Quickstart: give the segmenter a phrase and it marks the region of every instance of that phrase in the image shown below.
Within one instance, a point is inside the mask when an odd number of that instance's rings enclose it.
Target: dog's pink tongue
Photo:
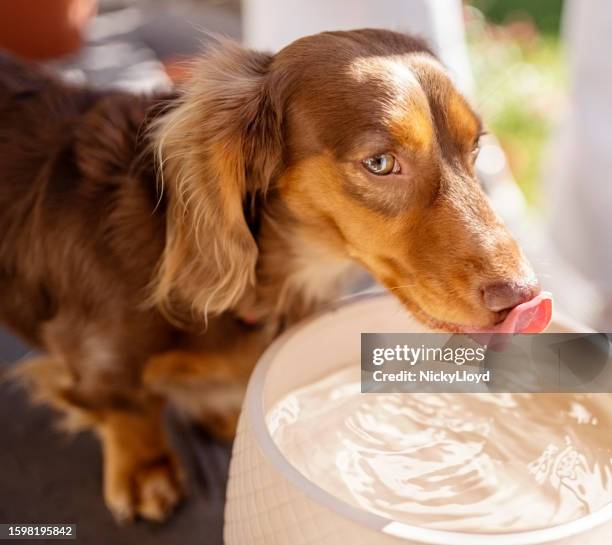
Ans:
[[[494,333],[538,333],[544,331],[550,323],[552,318],[553,302],[552,295],[547,292],[543,292],[529,301],[518,306],[511,310],[503,322],[488,331]]]

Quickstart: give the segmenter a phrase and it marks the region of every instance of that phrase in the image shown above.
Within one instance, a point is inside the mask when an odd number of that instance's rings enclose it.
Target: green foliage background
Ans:
[[[499,138],[508,156],[511,168],[530,204],[538,204],[542,161],[551,131],[563,106],[567,89],[564,55],[559,33],[563,0],[472,0],[466,3],[466,15],[468,39],[476,84],[476,106],[483,115],[489,130]]]

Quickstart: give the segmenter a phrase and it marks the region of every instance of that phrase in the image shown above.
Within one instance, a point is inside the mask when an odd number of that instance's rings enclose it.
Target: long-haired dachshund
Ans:
[[[63,410],[72,424],[94,428],[104,451],[104,496],[116,518],[165,519],[182,494],[181,472],[161,428],[163,401],[169,399],[221,436],[231,436],[247,376],[262,350],[283,328],[334,298],[360,265],[391,290],[416,317],[433,327],[451,330],[497,324],[512,308],[539,293],[538,282],[516,243],[490,206],[473,173],[482,124],[430,51],[417,39],[382,30],[327,32],[298,40],[275,55],[257,53],[223,41],[195,64],[189,83],[175,94],[145,97],[73,87],[53,79],[37,68],[0,56],[0,320],[46,354],[22,368],[38,397]]]

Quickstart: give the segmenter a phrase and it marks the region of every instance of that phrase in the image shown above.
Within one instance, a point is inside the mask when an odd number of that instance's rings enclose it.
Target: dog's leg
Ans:
[[[143,371],[143,381],[150,390],[168,399],[175,408],[203,426],[219,439],[231,441],[234,437],[241,405],[250,373],[258,359],[270,341],[272,336],[269,332],[255,330],[236,339],[228,346],[224,348],[193,350],[172,350],[152,357]]]
[[[190,419],[202,425],[216,437],[225,441],[231,441],[234,436],[242,400],[245,392],[246,378],[233,370],[230,359],[216,354],[196,353],[178,350],[174,350],[152,358],[146,368],[144,379],[148,388],[169,400],[176,409]]]
[[[143,388],[142,370],[151,352],[159,349],[158,336],[152,335],[152,324],[136,317],[122,322],[117,318],[109,323],[85,322],[65,312],[44,325],[44,343],[50,355],[24,364],[20,373],[32,387],[34,397],[52,406],[68,417],[64,419],[73,427],[91,429],[100,439],[104,458],[103,485],[105,500],[113,515],[121,522],[137,517],[158,521],[167,517],[182,497],[182,482],[180,468],[166,436],[162,420],[164,400]]]
[[[104,494],[107,505],[119,522],[128,521],[137,516],[154,521],[164,521],[182,497],[183,479],[178,460],[170,448],[163,432],[161,419],[162,405],[160,401],[154,401],[136,410],[115,410],[105,411],[95,430],[101,440],[104,457]]]
[[[131,520],[137,516],[154,521],[162,521],[167,517],[182,497],[183,483],[181,468],[166,439],[162,423],[163,402],[157,397],[135,389],[127,403],[104,403],[84,393],[79,387],[78,382],[65,364],[58,358],[50,356],[41,356],[19,364],[12,376],[26,387],[33,401],[49,405],[60,413],[62,428],[72,431],[92,429],[101,440],[104,461],[103,474],[103,487],[106,504],[118,521],[123,522]]]

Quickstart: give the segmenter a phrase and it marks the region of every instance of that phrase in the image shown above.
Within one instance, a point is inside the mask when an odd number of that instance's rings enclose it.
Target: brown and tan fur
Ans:
[[[21,371],[38,395],[99,435],[105,456],[104,495],[109,507],[120,520],[140,516],[157,521],[165,518],[182,495],[180,471],[162,430],[161,411],[168,399],[224,437],[232,436],[237,408],[251,368],[271,339],[287,326],[332,299],[360,265],[396,294],[416,316],[435,327],[486,326],[499,322],[508,310],[483,305],[482,285],[498,282],[531,296],[537,289],[529,264],[491,207],[474,177],[473,154],[481,129],[479,120],[422,42],[384,30],[362,30],[322,34],[301,39],[274,56],[248,51],[225,41],[210,51],[194,66],[191,81],[174,95],[144,97],[70,87],[31,67],[0,56],[0,320],[47,354]],[[401,162],[402,172],[381,178],[365,171],[363,159],[388,151]]]

